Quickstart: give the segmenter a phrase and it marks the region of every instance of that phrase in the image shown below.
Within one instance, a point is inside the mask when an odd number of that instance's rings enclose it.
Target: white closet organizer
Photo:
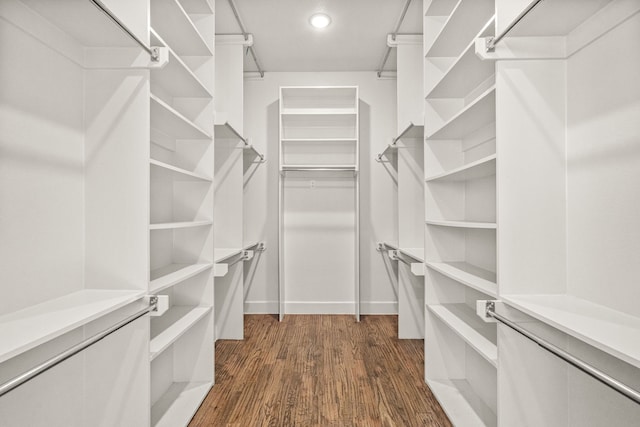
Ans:
[[[360,315],[359,296],[359,108],[358,87],[280,87],[279,200],[279,312],[281,321],[285,312],[306,313],[355,313],[358,320]],[[320,200],[332,200],[321,204]]]
[[[539,334],[548,334],[570,352],[601,369],[616,371],[614,377],[640,390],[640,288],[634,285],[640,275],[640,228],[637,224],[640,205],[640,159],[639,150],[640,83],[636,75],[640,65],[640,1],[546,1],[496,1],[498,34],[516,24],[491,52],[485,50],[486,39],[478,40],[477,53],[496,61],[496,104],[501,117],[497,125],[499,254],[499,310]],[[499,425],[564,426],[637,425],[640,414],[639,406],[539,348],[504,325],[498,325]],[[518,16],[537,2],[534,8],[519,21]]]
[[[233,35],[216,35],[216,62],[215,83],[216,89],[215,112],[215,199],[222,202],[215,203],[215,304],[216,326],[215,339],[244,339],[244,262],[254,260],[254,255],[265,250],[265,243],[250,239],[254,236],[246,236],[244,232],[243,209],[244,181],[253,174],[251,168],[257,167],[265,161],[265,156],[257,151],[243,135],[243,65],[244,49],[252,44],[252,38]]]
[[[2,203],[0,242],[3,299],[0,303],[0,384],[10,380],[119,322],[148,304],[140,298],[147,293],[148,280],[149,68],[166,64],[167,50],[152,51],[148,47],[148,3],[141,1],[123,3],[104,1],[104,13],[89,1],[6,0],[0,3],[0,75],[0,152],[0,199]],[[0,422],[4,425],[93,425],[96,419],[108,425],[149,425],[149,319],[143,316],[56,366],[0,397]],[[131,32],[128,36],[106,13],[116,17]]]
[[[424,240],[423,236],[424,218],[424,201],[423,162],[424,158],[423,145],[424,122],[423,79],[423,45],[422,36],[402,35],[388,38],[388,46],[397,48],[397,128],[398,134],[376,159],[380,162],[386,162],[397,168],[398,206],[398,245],[387,242],[377,244],[380,250],[389,250],[389,257],[398,262],[397,270],[398,294],[398,336],[402,339],[424,339]]]
[[[495,67],[493,61],[484,61],[475,54],[475,38],[494,35],[494,0],[425,0],[424,5],[424,68],[425,124],[424,159],[425,202],[425,379],[454,425],[467,426],[495,426],[497,422],[497,375],[498,355],[495,323],[486,323],[475,315],[476,300],[493,299],[497,294],[496,271],[496,110]]]
[[[153,44],[164,46],[169,50],[169,62],[165,67],[151,71],[150,100],[150,213],[149,217],[150,267],[149,292],[169,296],[170,307],[167,313],[151,320],[150,340],[151,382],[151,426],[178,426],[187,424],[214,383],[213,251],[213,122],[214,62],[213,58],[214,12],[212,4],[205,0],[152,0],[150,4],[150,36]]]

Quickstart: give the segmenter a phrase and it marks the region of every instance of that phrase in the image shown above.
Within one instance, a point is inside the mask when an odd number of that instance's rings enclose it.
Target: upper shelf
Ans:
[[[357,115],[357,110],[353,108],[284,108],[280,111],[282,115]]]
[[[457,57],[463,50],[475,37],[479,29],[492,17],[494,10],[494,4],[493,0],[475,0],[471,1],[461,0],[457,4],[445,22],[440,32],[435,38],[432,44],[426,49],[426,57]]]
[[[89,0],[20,0],[25,4],[68,34],[85,47],[138,47],[137,43],[130,37]]]
[[[501,295],[501,300],[529,315],[593,346],[618,358],[640,369],[640,318],[629,315],[595,303],[566,294],[555,295]]]
[[[529,36],[564,36],[570,33],[589,18],[613,0],[542,0],[512,28],[506,37]],[[497,34],[513,24],[520,11],[516,11],[514,16],[504,17],[499,16]],[[537,0],[530,0],[521,10],[525,10]]]
[[[162,68],[155,68],[151,70],[152,80],[152,84],[158,84],[168,93],[173,97],[213,98],[210,91],[202,82],[172,49],[168,46],[169,56],[169,62]],[[151,39],[154,46],[163,46],[167,47],[167,43],[151,27],[150,32]]]
[[[448,227],[459,228],[482,229],[496,229],[497,227],[495,222],[462,221],[442,220],[425,220],[426,224],[430,225]]]
[[[443,173],[431,176],[426,179],[426,182],[447,182],[464,181],[482,178],[496,174],[496,155],[494,154]]]
[[[170,47],[180,56],[213,56],[213,52],[211,48],[200,33],[183,7],[177,0],[154,0],[150,3],[151,15],[151,25],[167,42]]]
[[[15,312],[0,316],[0,363],[7,360],[74,329],[136,301],[144,295],[141,291],[85,289]]]
[[[467,105],[457,114],[450,119],[437,129],[433,130],[427,137],[430,139],[459,139],[484,126],[496,120],[495,110],[496,106],[495,99],[495,85],[493,85],[472,102]]]
[[[463,98],[482,83],[489,79],[495,72],[495,65],[494,61],[486,59],[484,60],[478,57],[475,52],[475,38],[466,47],[443,74],[439,81],[429,90],[426,97],[427,99],[440,98]],[[477,37],[486,37],[494,34],[494,17],[492,17],[478,34]]]

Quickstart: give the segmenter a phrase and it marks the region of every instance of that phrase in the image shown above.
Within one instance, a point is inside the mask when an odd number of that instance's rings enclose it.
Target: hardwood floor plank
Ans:
[[[245,320],[245,341],[229,341],[221,340],[216,343],[216,384],[191,422],[190,427],[221,426],[297,426],[348,427],[410,426],[451,427],[449,421],[423,380],[423,340],[397,340],[397,316],[363,316],[361,323],[356,323],[353,316],[289,315],[280,323],[273,315],[246,315]]]

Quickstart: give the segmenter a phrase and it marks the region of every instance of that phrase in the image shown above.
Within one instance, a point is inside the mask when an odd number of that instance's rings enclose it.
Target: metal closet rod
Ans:
[[[535,0],[526,7],[507,27],[506,29],[502,31],[498,36],[487,38],[486,48],[486,52],[493,51],[496,45],[517,25],[533,8],[539,4],[543,0]]]
[[[640,404],[640,392],[615,379],[589,364],[565,351],[551,343],[531,333],[505,317],[495,312],[495,301],[488,301],[486,307],[486,315],[498,321],[539,345],[541,347],[598,381],[630,399],[636,403]]]
[[[228,0],[231,9],[245,39],[247,41],[249,33],[246,30],[242,22],[234,2],[233,0]],[[250,52],[261,78],[265,77],[264,76],[264,71],[260,65],[256,54],[253,46],[249,46],[248,51]]]
[[[159,49],[157,48],[147,46],[144,42],[133,33],[123,22],[118,19],[104,3],[100,0],[90,0],[94,6],[95,6],[107,16],[111,20],[124,32],[132,39],[144,50],[151,56],[151,60],[155,62],[159,61]]]
[[[158,300],[157,296],[151,296],[149,305],[121,321],[91,337],[49,359],[26,372],[0,385],[0,397],[20,386],[89,347],[141,317],[149,313],[157,310],[157,306]]]
[[[411,266],[411,263],[402,258],[399,250],[393,250],[393,255],[391,259],[394,260],[401,262],[409,266]]]
[[[402,24],[407,13],[409,7],[411,3],[411,0],[407,0],[404,6],[399,20],[392,34],[392,37],[395,41],[395,38]],[[384,55],[384,56],[380,65],[377,71],[378,78],[380,78],[384,69],[384,67],[389,57],[392,48],[388,45]]]

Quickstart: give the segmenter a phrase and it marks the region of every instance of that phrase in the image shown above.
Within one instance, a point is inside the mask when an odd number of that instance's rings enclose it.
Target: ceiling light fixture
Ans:
[[[326,27],[331,23],[331,18],[327,15],[322,13],[319,13],[312,15],[310,19],[310,22],[312,26],[318,29],[322,29]]]

